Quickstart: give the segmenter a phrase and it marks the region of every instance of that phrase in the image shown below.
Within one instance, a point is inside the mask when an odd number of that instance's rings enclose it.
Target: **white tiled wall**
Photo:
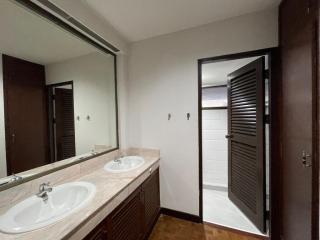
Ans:
[[[227,139],[224,137],[227,133],[227,110],[225,109],[217,110],[202,110],[202,125],[203,163],[203,184],[221,187],[227,187],[228,183],[228,150]]]

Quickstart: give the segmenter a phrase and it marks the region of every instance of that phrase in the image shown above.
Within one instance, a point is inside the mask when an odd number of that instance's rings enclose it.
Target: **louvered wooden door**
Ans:
[[[264,66],[264,56],[228,75],[228,101],[229,105],[228,110],[228,144],[229,148],[228,179],[229,184],[228,193],[230,200],[234,202],[242,211],[261,231],[265,232],[265,178],[264,139]]]
[[[56,135],[57,157],[57,161],[69,158],[75,156],[75,133],[74,116],[73,93],[73,89],[55,88],[55,108],[56,130]]]

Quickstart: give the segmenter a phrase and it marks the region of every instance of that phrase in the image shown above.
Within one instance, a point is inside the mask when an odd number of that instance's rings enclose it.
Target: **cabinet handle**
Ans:
[[[151,175],[152,171],[152,168],[153,167],[149,168],[149,172]]]

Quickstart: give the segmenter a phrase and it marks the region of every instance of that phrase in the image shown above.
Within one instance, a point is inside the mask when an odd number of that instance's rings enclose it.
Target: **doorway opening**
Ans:
[[[200,59],[198,63],[199,69],[199,142],[200,153],[199,157],[200,175],[200,216],[204,222],[241,231],[255,235],[266,236],[270,235],[271,206],[270,201],[271,197],[270,190],[271,181],[270,172],[271,166],[270,155],[271,151],[270,142],[270,131],[271,107],[270,103],[271,93],[271,49],[265,49],[256,51],[211,58]]]

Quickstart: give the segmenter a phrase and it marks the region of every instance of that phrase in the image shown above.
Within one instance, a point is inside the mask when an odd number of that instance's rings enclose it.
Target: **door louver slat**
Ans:
[[[243,84],[248,82],[249,81],[253,79],[251,78],[255,78],[255,71],[254,70],[250,71],[241,76],[236,77],[238,78],[238,82],[235,82],[233,86],[234,87],[241,85],[243,85]]]
[[[254,104],[256,100],[256,98],[254,97],[250,97],[246,98],[242,97],[243,98],[240,98],[236,100],[233,99],[232,102],[233,104],[240,103],[252,103]]]
[[[252,94],[248,94],[244,96],[238,95],[240,96],[235,96],[231,99],[234,101],[240,99],[245,99],[253,97],[255,98],[256,97],[255,93],[250,93]]]
[[[233,106],[234,109],[238,109],[249,110],[255,111],[256,107],[257,106],[254,106],[250,105],[252,106],[249,105],[245,106],[245,104],[243,105],[237,106]]]
[[[248,92],[256,88],[255,84],[252,84],[252,81],[247,82],[245,85],[244,85],[237,87],[231,87],[232,92],[231,92],[233,96],[236,96],[238,94],[244,92],[242,91]]]
[[[231,94],[232,96],[243,95],[246,93],[252,93],[252,89],[253,91],[256,87],[254,83],[254,85],[250,84],[252,83],[251,81],[249,82],[245,85],[244,86],[231,88],[232,90]]]

